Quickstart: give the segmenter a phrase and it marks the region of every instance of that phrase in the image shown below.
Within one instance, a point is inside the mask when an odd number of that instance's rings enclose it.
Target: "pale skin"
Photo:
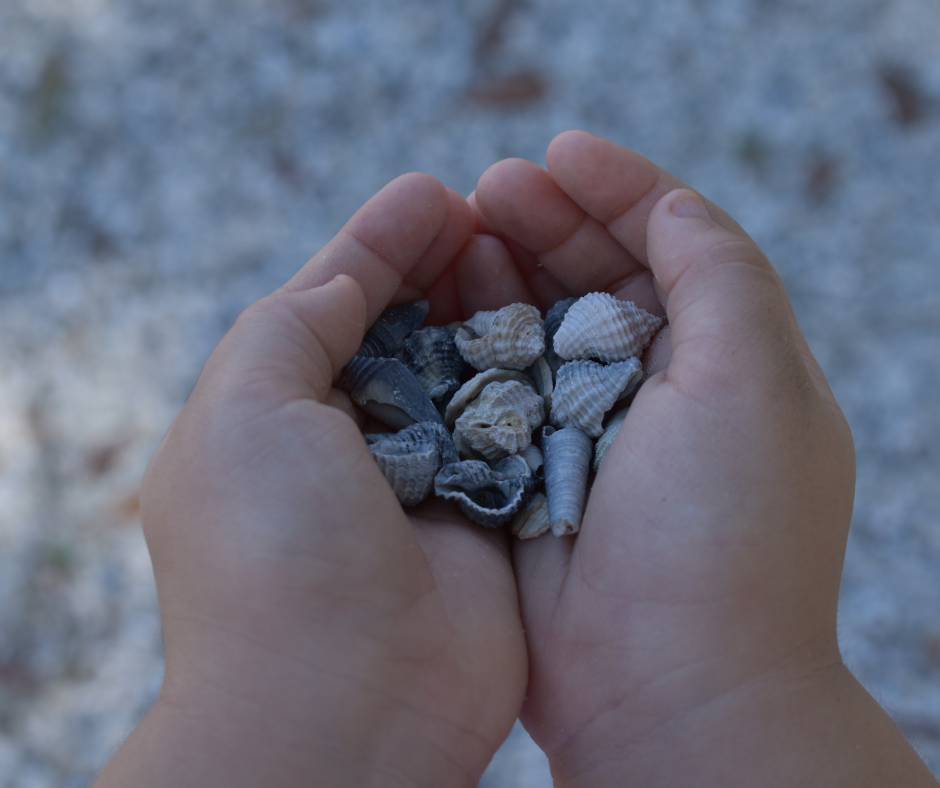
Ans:
[[[425,175],[402,176],[380,192],[283,288],[247,309],[210,358],[192,395],[153,458],[142,489],[142,511],[161,603],[168,668],[160,698],[99,778],[97,786],[473,786],[518,716],[548,756],[557,786],[937,786],[936,781],[888,717],[843,666],[835,636],[836,603],[854,491],[854,452],[848,427],[797,326],[780,280],[756,245],[727,215],[638,154],[582,132],[567,132],[548,147],[547,170],[517,159],[500,162],[485,173],[469,202]],[[504,534],[475,527],[440,502],[403,512],[368,452],[349,401],[330,385],[358,346],[365,328],[387,304],[428,295],[436,323],[522,300],[545,308],[560,297],[602,289],[668,315],[670,325],[646,358],[651,372],[595,482],[579,536],[510,543]]]

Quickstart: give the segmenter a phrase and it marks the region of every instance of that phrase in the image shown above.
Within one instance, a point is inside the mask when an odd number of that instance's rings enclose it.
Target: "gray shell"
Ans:
[[[537,492],[532,497],[526,507],[513,518],[510,529],[512,534],[521,539],[528,539],[537,537],[548,531],[551,527],[547,499],[543,493]]]
[[[414,332],[406,339],[398,358],[413,372],[432,400],[439,401],[447,401],[460,387],[460,380],[467,367],[456,346],[454,339],[456,332],[451,328],[434,326],[424,328]]]
[[[602,435],[597,440],[594,450],[593,470],[597,474],[607,452],[617,436],[629,410],[627,407],[611,415],[606,421]]]
[[[558,368],[566,361],[555,353],[553,340],[568,310],[578,300],[575,296],[557,302],[547,311],[544,323],[546,348],[544,356],[553,374],[557,373]]]
[[[592,452],[592,441],[580,430],[569,427],[557,431],[550,427],[544,427],[542,434],[542,446],[545,462],[545,485],[552,531],[557,536],[577,533],[580,529],[586,494],[588,469]]]
[[[365,335],[357,355],[367,357],[392,357],[401,350],[406,336],[421,326],[429,312],[429,303],[427,298],[385,309]]]
[[[443,420],[414,374],[398,359],[356,356],[346,365],[337,383],[337,387],[349,392],[353,402],[375,418],[397,431],[417,422],[437,422],[443,424]]]
[[[543,322],[537,307],[516,302],[496,311],[479,311],[458,329],[455,340],[462,357],[477,370],[483,371],[493,368],[521,370],[531,365],[545,350]]]
[[[396,433],[366,434],[364,437],[374,458],[403,506],[414,506],[424,500],[432,491],[435,476],[443,465],[460,460],[448,431],[439,423],[426,424],[417,423]]]
[[[621,301],[606,293],[596,292],[585,295],[569,308],[553,340],[554,351],[564,359],[579,359],[594,358],[605,362],[620,361],[639,355],[665,320],[637,307],[633,302]]]
[[[489,460],[520,452],[530,445],[532,431],[541,425],[544,419],[543,400],[531,387],[517,381],[489,383],[477,399],[472,402],[455,422],[455,430],[469,446]]]
[[[554,371],[550,366],[545,356],[541,356],[529,367],[525,371],[526,375],[531,379],[537,392],[542,396],[546,413],[550,412],[552,405],[552,397],[554,386]]]
[[[535,484],[535,479],[527,462],[521,456],[513,455],[502,460],[493,468],[480,461],[469,460],[444,466],[435,478],[434,487],[438,496],[455,501],[462,512],[473,521],[486,527],[496,527],[509,521],[513,515],[523,507]]]
[[[446,426],[452,427],[457,419],[471,402],[476,399],[487,385],[493,382],[517,381],[532,387],[532,381],[520,371],[499,369],[494,368],[481,373],[475,376],[468,381],[456,392],[446,408],[445,415]]]
[[[551,414],[552,423],[561,427],[572,426],[582,430],[592,437],[599,437],[603,431],[602,424],[605,413],[611,409],[617,401],[629,395],[642,381],[642,367],[638,358],[632,358],[628,360],[607,365],[585,360],[568,362],[558,370]]]

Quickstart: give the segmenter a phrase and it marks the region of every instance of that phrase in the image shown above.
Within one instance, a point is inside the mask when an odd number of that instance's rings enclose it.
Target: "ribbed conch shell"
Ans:
[[[367,357],[356,355],[346,366],[336,386],[348,392],[353,402],[375,418],[394,429],[400,430],[416,422],[443,423],[442,418],[414,374],[398,359]]]
[[[585,360],[568,362],[558,369],[551,413],[551,421],[558,426],[565,427],[569,426],[576,427],[592,437],[599,437],[603,430],[602,424],[605,413],[611,409],[617,401],[630,394],[642,380],[642,367],[638,358],[632,358],[628,360],[607,365]]]
[[[593,471],[597,473],[609,448],[613,443],[627,415],[629,409],[625,408],[611,415],[606,421],[602,435],[597,440],[594,450]]]
[[[532,381],[536,391],[542,396],[546,413],[550,412],[552,404],[552,396],[554,385],[554,372],[547,361],[545,356],[541,356],[529,367],[524,372]]]
[[[497,311],[479,311],[458,329],[456,337],[457,346],[464,359],[477,370],[483,371],[493,368],[521,370],[531,365],[545,350],[543,323],[537,307],[516,302]]]
[[[455,430],[469,446],[489,460],[523,451],[531,442],[531,434],[544,420],[543,400],[531,387],[517,381],[489,383],[477,399],[472,402],[455,422]]]
[[[548,531],[551,526],[547,498],[543,493],[537,492],[532,497],[526,507],[513,517],[510,528],[511,533],[521,539],[528,539],[537,537]]]
[[[556,537],[579,532],[585,502],[588,470],[592,452],[592,443],[585,433],[573,427],[568,427],[558,430],[545,426],[542,433],[542,446],[545,462],[545,485],[552,531]]]
[[[398,358],[413,372],[432,400],[446,400],[460,388],[460,379],[467,365],[461,356],[454,341],[455,330],[445,327],[426,327],[414,332],[406,339]]]
[[[429,312],[429,303],[427,298],[385,309],[365,335],[357,355],[368,357],[392,357],[401,350],[406,336],[421,326]]]
[[[468,460],[444,466],[436,476],[434,484],[435,492],[438,496],[455,501],[462,512],[473,521],[486,527],[496,527],[509,521],[513,515],[523,507],[535,483],[535,478],[526,460],[518,455],[512,455],[502,460],[492,468],[483,461]]]
[[[608,293],[597,292],[584,295],[568,309],[553,339],[553,350],[564,359],[598,359],[605,362],[621,361],[640,355],[664,320],[641,309],[631,302],[620,301]]]
[[[438,423],[418,423],[396,433],[366,434],[365,439],[374,458],[403,506],[414,506],[424,500],[433,490],[434,478],[443,465],[459,461],[459,457],[448,432],[444,426]]]
[[[555,352],[553,340],[568,310],[578,300],[575,296],[557,302],[547,311],[544,323],[546,349],[544,357],[554,375],[565,360]]]
[[[533,385],[529,377],[518,371],[493,368],[475,376],[461,386],[447,405],[445,413],[445,422],[447,426],[452,427],[457,419],[471,402],[477,398],[486,386],[493,382],[517,381],[531,387]]]

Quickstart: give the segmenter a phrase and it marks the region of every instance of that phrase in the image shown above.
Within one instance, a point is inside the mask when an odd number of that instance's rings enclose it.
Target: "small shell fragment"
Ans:
[[[531,387],[517,381],[489,383],[477,399],[472,402],[455,422],[455,430],[469,446],[490,461],[509,454],[517,454],[531,444],[531,434],[544,420],[543,400]]]
[[[462,356],[475,369],[483,371],[493,368],[521,370],[531,365],[545,350],[543,321],[537,308],[528,304],[514,303],[495,311],[479,311],[458,329],[455,340]]]
[[[550,412],[552,405],[552,396],[554,385],[554,372],[547,361],[545,356],[540,356],[532,365],[525,370],[526,375],[531,379],[537,392],[542,396],[546,413]]]
[[[618,300],[608,293],[596,292],[583,296],[568,309],[553,339],[553,349],[562,358],[571,360],[592,358],[605,362],[622,361],[639,355],[665,320],[639,308],[632,302]]]
[[[544,356],[553,374],[557,373],[558,368],[566,361],[555,352],[553,340],[568,310],[578,300],[575,296],[557,302],[547,311],[544,323],[545,327],[545,334],[546,350]]]
[[[606,419],[602,435],[597,440],[594,450],[593,470],[597,474],[607,452],[614,441],[627,415],[629,409],[625,408],[616,412]]]
[[[450,436],[445,427],[438,423],[425,424],[417,423],[396,433],[366,434],[365,439],[374,458],[403,506],[414,506],[424,500],[432,491],[435,477],[442,465],[458,461],[459,457]]]
[[[375,418],[394,429],[400,430],[416,422],[444,422],[415,375],[400,360],[389,358],[366,357],[357,355],[347,363],[336,385],[349,393],[353,402]]]
[[[545,485],[552,531],[557,536],[577,533],[580,529],[586,494],[588,469],[592,452],[592,443],[585,433],[573,427],[568,427],[558,430],[545,426],[542,433],[542,445],[545,461]]]
[[[445,465],[436,476],[434,483],[435,492],[438,496],[455,501],[462,512],[473,521],[486,527],[496,527],[509,521],[513,515],[523,507],[536,481],[525,459],[515,454],[502,460],[492,468],[484,462],[471,460]]]
[[[605,415],[617,401],[629,395],[642,382],[642,367],[638,358],[632,358],[628,360],[607,365],[585,360],[574,361],[564,364],[558,371],[551,415],[552,422],[561,427],[572,426],[582,430],[592,437],[599,437],[603,430],[602,423]]]
[[[384,310],[365,335],[357,355],[368,357],[392,357],[401,350],[406,336],[420,327],[429,313],[429,302],[426,298]]]
[[[521,539],[528,539],[537,537],[548,531],[551,526],[547,498],[543,493],[537,492],[532,497],[526,507],[515,516],[511,523],[511,533]]]

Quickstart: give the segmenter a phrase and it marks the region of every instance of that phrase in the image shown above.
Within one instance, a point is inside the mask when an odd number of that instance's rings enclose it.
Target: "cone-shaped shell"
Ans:
[[[665,320],[641,309],[631,302],[617,300],[611,294],[596,292],[583,296],[569,308],[553,339],[553,350],[564,359],[598,359],[605,362],[622,361],[639,355]]]
[[[537,537],[548,531],[551,526],[547,498],[543,493],[537,492],[532,497],[526,507],[513,517],[510,529],[512,534],[521,539],[528,539]]]
[[[429,303],[426,298],[387,309],[383,312],[365,335],[357,355],[368,357],[392,357],[401,350],[406,336],[421,326],[429,312]]]
[[[448,400],[460,387],[460,380],[467,365],[461,356],[454,341],[455,330],[445,327],[427,327],[414,332],[406,339],[398,358],[413,372],[432,400]]]
[[[455,423],[455,432],[460,435],[466,443],[489,460],[520,452],[530,445],[532,431],[541,425],[544,420],[543,399],[530,387],[517,381],[489,383],[477,399],[469,405]]]
[[[396,433],[368,434],[364,436],[371,452],[403,506],[414,506],[426,498],[433,489],[434,478],[443,465],[459,461],[459,456],[449,433],[444,426],[438,423],[427,424],[417,423]]]
[[[536,482],[527,462],[521,456],[513,455],[502,460],[493,468],[481,461],[469,460],[443,466],[434,481],[435,492],[438,496],[455,501],[462,512],[472,520],[486,527],[496,527],[509,521],[513,515],[523,507]]]
[[[593,471],[597,473],[606,454],[620,430],[629,409],[625,408],[616,412],[609,417],[604,426],[604,430],[602,434],[597,440],[594,450]]]
[[[542,446],[545,462],[545,485],[552,531],[557,536],[577,533],[580,529],[586,494],[588,469],[592,452],[592,441],[580,430],[570,427],[555,431],[552,427],[544,427],[542,434]]]
[[[590,361],[575,361],[564,364],[558,371],[551,415],[551,422],[559,427],[575,426],[595,438],[601,435],[604,416],[617,401],[630,394],[642,382],[642,367],[638,358],[633,358],[626,361],[605,365]]]
[[[497,311],[479,311],[469,320],[464,322],[457,332],[456,343],[463,358],[474,368],[481,371],[493,368],[521,370],[531,365],[545,350],[543,322],[537,307],[516,302]]]
[[[568,310],[578,300],[575,296],[557,302],[547,311],[544,323],[546,348],[544,356],[553,374],[557,373],[558,368],[566,361],[555,353],[553,340]]]
[[[457,419],[471,402],[477,398],[486,386],[493,382],[517,381],[531,387],[533,385],[530,379],[520,371],[497,369],[493,368],[475,376],[461,386],[446,407],[445,416],[445,422],[447,426],[452,427]]]
[[[336,386],[348,392],[353,402],[375,418],[397,431],[417,422],[444,422],[415,375],[401,362],[397,359],[354,356],[346,366]]]

